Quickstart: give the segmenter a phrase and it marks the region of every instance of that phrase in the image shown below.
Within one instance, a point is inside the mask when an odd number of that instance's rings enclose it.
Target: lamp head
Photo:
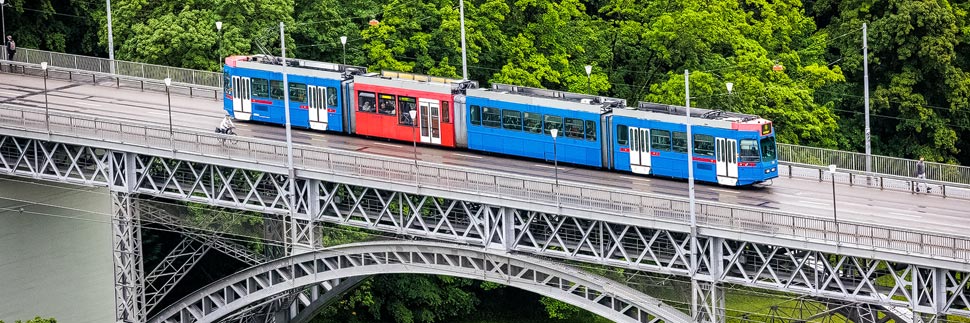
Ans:
[[[831,173],[835,173],[837,169],[837,166],[835,164],[832,164],[828,165],[828,168]]]
[[[5,0],[0,0],[0,5],[3,5],[5,2]]]
[[[165,78],[164,81],[165,85],[167,86],[171,86],[171,78]]]
[[[341,44],[345,45],[347,40],[347,36],[341,36],[340,39]]]
[[[592,70],[592,66],[591,65],[587,65],[586,64],[585,69],[587,76],[590,76]]]
[[[48,63],[47,62],[43,62],[39,65],[41,65],[42,70],[45,70],[46,71],[48,67]]]
[[[559,131],[558,129],[551,129],[550,132],[552,136],[554,139],[557,138]]]
[[[731,82],[727,82],[726,85],[728,93],[731,94],[733,90],[733,85],[735,85]]]
[[[222,27],[222,22],[220,21],[218,21],[215,23],[218,31],[221,31]]]

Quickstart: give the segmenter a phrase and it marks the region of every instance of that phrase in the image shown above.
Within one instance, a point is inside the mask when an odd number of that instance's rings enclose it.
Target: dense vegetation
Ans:
[[[691,85],[695,106],[757,113],[775,121],[781,141],[857,151],[863,146],[862,23],[868,23],[873,148],[876,153],[949,162],[970,162],[970,143],[958,139],[970,135],[970,29],[967,0],[752,0],[730,1],[682,0],[469,0],[465,3],[469,78],[485,82],[503,82],[620,97],[635,102],[641,99],[682,105],[684,101],[683,70],[692,70]],[[113,0],[113,29],[117,58],[216,71],[220,56],[278,51],[278,21],[286,22],[290,57],[341,62],[340,35],[348,36],[346,62],[370,67],[456,77],[462,74],[457,0],[263,0],[241,1],[213,0]],[[20,46],[92,55],[107,56],[105,0],[8,0],[7,29],[16,36]],[[592,77],[587,80],[583,66],[594,65]],[[735,91],[729,96],[723,83],[734,82]],[[216,20],[225,23],[221,34],[215,28]],[[774,72],[775,64],[785,68]]]

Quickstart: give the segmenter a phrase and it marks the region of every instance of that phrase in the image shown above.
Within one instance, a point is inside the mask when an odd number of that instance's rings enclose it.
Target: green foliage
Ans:
[[[57,321],[53,318],[49,318],[45,319],[38,316],[33,319],[26,321],[17,320],[16,323],[57,323]],[[2,323],[5,321],[0,320],[0,323]]]
[[[348,296],[342,299],[324,311],[321,319],[325,320],[347,322],[366,322],[379,321],[403,323],[421,322],[425,323],[440,322],[447,322],[457,317],[471,313],[480,301],[472,292],[467,290],[472,284],[472,280],[443,276],[417,275],[378,275],[363,283]]]
[[[539,301],[545,306],[550,318],[558,319],[562,320],[569,319],[583,310],[577,307],[552,298],[544,297]]]

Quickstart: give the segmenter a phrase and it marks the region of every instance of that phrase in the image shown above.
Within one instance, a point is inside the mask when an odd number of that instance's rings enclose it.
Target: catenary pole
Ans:
[[[463,4],[464,0],[459,0],[460,4],[460,26],[461,32],[462,54],[463,76],[463,80],[468,80],[467,67],[467,62],[466,45],[465,34],[464,13],[464,9]]]
[[[296,213],[295,182],[296,180],[293,162],[293,152],[290,107],[287,72],[286,53],[284,27],[284,23],[280,21],[280,33],[282,66],[281,71],[282,75],[284,104],[285,126],[285,130],[287,147],[287,155],[288,179],[290,221],[296,221],[295,217]],[[296,244],[297,238],[297,231],[295,227],[290,229],[291,235],[291,242]]]
[[[111,5],[110,0],[106,0],[107,20],[108,45],[109,57],[109,67],[110,73],[115,74],[115,63],[113,47],[113,37],[112,26],[111,9]]]
[[[866,162],[867,184],[871,184],[871,175],[871,155],[870,126],[870,116],[869,109],[870,105],[869,98],[869,91],[868,60],[867,31],[867,24],[863,23],[862,31],[863,33],[863,43],[864,65],[864,82],[865,130],[865,146]]]

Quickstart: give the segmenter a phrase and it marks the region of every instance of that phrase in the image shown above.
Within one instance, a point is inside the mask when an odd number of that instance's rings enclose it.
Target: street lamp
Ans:
[[[50,133],[49,113],[48,96],[47,78],[48,78],[48,62],[42,62],[41,67],[44,72],[44,85],[45,107],[45,121],[47,128],[48,133]]]
[[[462,54],[463,76],[463,80],[468,80],[467,69],[466,39],[465,35],[464,12],[464,8],[463,4],[464,0],[459,0],[460,4],[460,22],[461,36]]]
[[[216,21],[215,25],[216,25],[217,30],[218,34],[218,50],[216,54],[217,54],[217,63],[219,66],[221,72],[223,69],[221,51],[221,37],[222,39],[221,33],[222,25],[223,25],[221,21]]]
[[[837,168],[836,164],[829,164],[828,168],[831,175],[832,188],[833,206],[833,218],[835,223],[836,229],[836,238],[837,246],[840,242],[840,231],[837,216],[836,198],[835,185],[835,176]]]
[[[174,135],[173,127],[172,114],[171,100],[170,91],[169,89],[171,85],[171,78],[165,78],[164,81],[166,87],[166,91],[168,98],[168,108],[169,116],[170,132],[170,136]]]
[[[412,141],[414,148],[414,153],[415,175],[416,173],[415,180],[417,186],[417,173],[418,167],[416,147],[416,143],[417,139],[415,137],[415,131],[417,127],[418,123],[416,122],[417,110],[412,108],[408,113],[411,119],[412,133]]]
[[[347,36],[341,36],[340,39],[343,49],[343,63],[345,66],[346,62],[346,46]]]
[[[591,86],[591,82],[590,77],[592,69],[592,66],[590,65],[585,65],[585,70],[587,75],[587,79],[588,83],[587,82],[588,88],[588,89],[592,94]]]
[[[0,59],[5,59],[7,58],[6,49],[6,39],[7,35],[5,29],[5,15],[3,7],[5,7],[5,0],[0,0],[0,23],[2,23],[2,30],[3,34],[2,37],[4,40],[3,57],[1,58]]]

